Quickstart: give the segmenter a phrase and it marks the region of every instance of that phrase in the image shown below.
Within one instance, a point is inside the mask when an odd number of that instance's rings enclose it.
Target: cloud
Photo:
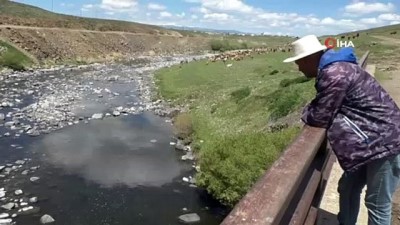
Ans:
[[[167,8],[163,5],[162,5],[155,3],[149,3],[147,7],[149,10],[153,10],[160,11],[164,10]]]
[[[127,11],[132,9],[136,7],[138,3],[137,2],[136,0],[102,0],[100,7],[107,10],[114,11]]]
[[[209,13],[211,14],[206,14],[202,17],[205,19],[210,21],[214,21],[218,22],[219,21],[226,21],[233,18],[232,16],[225,13]]]
[[[183,12],[179,14],[177,14],[175,15],[179,18],[181,18],[185,17],[186,14]]]
[[[322,19],[321,22],[322,25],[332,25],[336,23],[336,22],[333,18],[329,17]]]
[[[360,19],[360,22],[366,24],[370,24],[374,25],[380,23],[377,18],[364,18]]]
[[[233,11],[245,13],[252,12],[254,8],[244,3],[240,0],[202,0],[202,5],[207,8],[218,11]]]
[[[168,17],[172,17],[172,14],[166,11],[162,11],[164,12],[160,12],[160,17],[164,18]]]
[[[136,22],[158,25],[164,25],[171,24],[185,26],[191,26],[218,29],[229,29],[255,33],[282,34],[292,34],[298,36],[309,34],[314,34],[318,35],[343,33],[347,32],[392,24],[398,24],[400,20],[400,15],[396,12],[395,5],[391,3],[373,3],[368,0],[354,1],[341,9],[333,10],[331,15],[322,16],[319,14],[305,14],[295,11],[280,12],[263,9],[250,4],[250,1],[242,0],[183,0],[183,2],[190,3],[183,11],[173,11],[167,10],[167,3],[161,4],[153,0],[142,3],[137,0],[101,0],[99,4],[87,4],[86,9],[90,9],[92,7],[106,9],[103,14],[114,15],[118,19],[124,19],[128,18]],[[347,17],[339,12],[349,14]],[[366,16],[371,13],[375,14]]]
[[[64,7],[73,7],[76,5],[72,3],[65,3],[63,2],[59,4],[61,5],[59,6]]]
[[[86,4],[82,6],[81,10],[84,11],[89,11],[95,7],[95,5],[91,4]]]
[[[382,14],[378,16],[378,19],[382,20],[391,21],[399,21],[400,19],[400,15],[396,14]]]
[[[356,2],[345,6],[344,10],[346,13],[357,14],[368,14],[378,12],[392,12],[396,9],[395,8],[394,4],[390,3],[385,4],[383,3],[377,3],[379,2],[373,3],[360,2]]]

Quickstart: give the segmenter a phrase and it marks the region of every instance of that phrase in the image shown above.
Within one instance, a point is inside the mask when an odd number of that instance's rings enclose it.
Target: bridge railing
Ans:
[[[240,201],[234,208],[221,224],[228,225],[314,225],[316,222],[318,210],[335,158],[327,142],[325,129],[312,127],[305,125],[300,133],[297,137],[286,149],[281,156],[266,172]],[[366,66],[369,52],[368,50],[358,62],[364,69]]]

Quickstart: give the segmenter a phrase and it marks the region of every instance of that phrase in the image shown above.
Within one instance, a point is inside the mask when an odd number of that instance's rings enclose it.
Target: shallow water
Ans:
[[[0,166],[25,158],[29,159],[21,168],[17,168],[0,180],[7,191],[6,197],[1,204],[22,199],[26,202],[29,197],[38,196],[38,203],[28,204],[39,208],[38,212],[27,215],[19,215],[14,220],[19,224],[26,225],[39,224],[40,217],[45,214],[49,214],[56,220],[55,224],[76,225],[94,225],[119,224],[124,225],[141,224],[145,225],[160,224],[179,224],[178,217],[183,214],[195,212],[201,217],[200,224],[220,224],[227,211],[201,189],[190,187],[188,183],[182,181],[182,177],[194,175],[192,163],[179,160],[183,153],[176,150],[169,144],[173,140],[171,124],[150,112],[146,112],[135,115],[122,115],[118,117],[107,117],[101,120],[82,120],[78,123],[37,137],[30,137],[24,134],[19,137],[14,137],[14,132],[1,125],[0,134],[10,132],[12,136],[0,138]],[[135,83],[124,80],[110,83],[92,80],[76,72],[68,79],[79,79],[79,83],[83,85],[91,81],[94,87],[102,89],[106,88],[112,92],[118,91],[118,97],[105,92],[103,97],[98,97],[98,93],[83,92],[70,109],[78,117],[90,117],[93,113],[112,112],[112,107],[140,104],[136,91]],[[20,108],[38,100],[31,96],[24,96]],[[16,197],[12,194],[17,189],[23,189],[24,195]],[[31,176],[41,177],[38,183],[28,181]],[[121,73],[121,71],[110,69],[106,74]],[[63,75],[55,73],[55,79],[70,75],[66,73]],[[12,109],[3,107],[0,112],[5,114]],[[17,209],[6,211],[0,208],[0,212],[16,213]],[[25,88],[24,83],[19,80],[18,88]],[[40,166],[39,170],[30,170],[34,166]],[[29,170],[27,176],[20,173],[25,170]],[[36,79],[51,79],[42,77]]]

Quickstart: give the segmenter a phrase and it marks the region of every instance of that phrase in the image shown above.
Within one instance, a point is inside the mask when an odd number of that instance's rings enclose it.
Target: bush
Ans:
[[[233,100],[237,103],[241,100],[249,96],[251,92],[251,89],[249,87],[245,87],[240,89],[239,89],[231,93],[231,96]]]
[[[237,42],[230,42],[227,40],[212,40],[210,44],[213,51],[224,51],[242,49],[246,49],[248,48],[248,44],[244,42],[241,43]]]
[[[285,79],[280,82],[280,86],[283,87],[287,87],[293,84],[295,84],[307,82],[311,80],[312,79],[303,76],[302,77],[298,77],[293,79]]]
[[[272,164],[279,156],[280,154],[297,134],[299,130],[298,128],[289,128],[275,133],[253,132],[245,132],[229,136],[213,136],[213,139],[206,142],[201,148],[200,161],[200,166],[201,170],[196,176],[196,184],[207,189],[211,194],[225,205],[232,206],[240,200],[257,180]]]
[[[220,51],[223,46],[222,41],[217,40],[213,40],[212,42],[211,40],[211,49],[214,51]]]
[[[279,73],[279,71],[277,70],[272,70],[274,71],[270,72],[270,75],[274,75]]]
[[[4,53],[3,53],[0,58],[0,66],[3,66],[14,70],[18,70],[20,71],[25,70],[24,62],[25,61],[21,59],[20,55],[13,52],[8,51]]]
[[[186,139],[190,137],[192,135],[193,131],[193,127],[192,120],[190,114],[186,113],[182,113],[178,115],[177,115],[175,119],[174,125],[175,129],[175,134],[178,138],[182,139]]]
[[[270,119],[275,120],[283,117],[287,115],[295,110],[301,105],[307,101],[307,98],[298,93],[305,93],[304,88],[307,88],[307,86],[296,85],[292,86],[289,86],[279,89],[272,93],[268,95],[267,99],[267,103],[268,111],[270,111]]]
[[[0,67],[6,67],[15,70],[25,70],[27,66],[33,63],[32,60],[21,52],[5,42],[1,41],[0,42],[0,46],[3,50],[0,55]]]

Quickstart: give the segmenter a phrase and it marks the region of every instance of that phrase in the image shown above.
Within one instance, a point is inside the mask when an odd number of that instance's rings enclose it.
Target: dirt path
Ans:
[[[381,62],[380,68],[386,68],[390,67],[393,68],[389,71],[385,71],[389,77],[380,81],[381,85],[386,89],[394,100],[395,100],[400,108],[400,61],[399,63],[400,54],[395,54],[397,55],[392,55],[390,60]],[[394,225],[400,225],[400,189],[399,187],[395,194],[393,202],[392,223]],[[383,41],[382,44],[387,44],[394,45],[398,46],[398,50],[400,46],[400,39],[390,37],[380,36],[373,36]]]
[[[400,39],[392,38],[393,37],[379,36],[373,36],[373,37],[381,40],[384,41],[382,44],[385,44],[385,42],[388,44],[393,44],[400,45]]]
[[[5,29],[21,29],[40,30],[45,30],[64,31],[81,32],[92,33],[111,34],[126,34],[144,36],[153,36],[156,34],[145,33],[135,33],[131,32],[115,31],[98,31],[94,30],[78,29],[58,28],[54,27],[36,27],[28,26],[8,25],[0,25],[0,29],[4,28]],[[182,35],[177,32],[173,32],[168,35],[166,34],[157,34],[159,36],[170,36],[181,37]]]

